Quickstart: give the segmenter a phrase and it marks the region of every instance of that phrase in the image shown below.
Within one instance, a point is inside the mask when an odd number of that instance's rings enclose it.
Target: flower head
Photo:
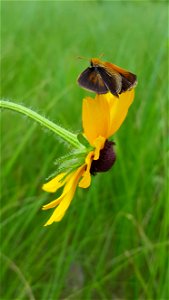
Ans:
[[[111,93],[96,95],[95,99],[88,97],[83,100],[82,116],[83,128],[83,134],[91,146],[85,148],[83,155],[84,159],[81,163],[71,170],[59,174],[47,183],[43,185],[43,190],[48,192],[55,193],[59,188],[63,188],[61,196],[48,204],[43,206],[44,210],[55,208],[53,213],[45,225],[49,225],[54,222],[58,222],[62,219],[70,204],[74,196],[77,186],[84,188],[88,188],[91,183],[91,175],[100,172],[105,172],[111,168],[115,161],[115,153],[113,149],[114,142],[108,141],[108,138],[112,136],[119,128],[123,122],[127,114],[129,108],[134,98],[134,89],[126,92],[119,95],[119,99],[111,94]]]

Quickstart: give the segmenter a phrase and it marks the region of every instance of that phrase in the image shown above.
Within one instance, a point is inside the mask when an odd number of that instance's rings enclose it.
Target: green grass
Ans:
[[[1,300],[23,299],[50,300],[64,299],[71,300],[108,299],[135,300],[139,299],[158,300],[168,300],[167,283],[168,244],[167,235],[168,217],[167,194],[167,127],[167,44],[166,40],[167,28],[167,2],[127,1],[58,2],[36,1],[2,1],[2,85],[1,98],[24,104],[47,116],[52,120],[76,132],[81,131],[81,112],[82,98],[90,94],[77,86],[76,79],[79,73],[87,66],[88,62],[76,60],[77,56],[96,57],[104,52],[105,59],[132,71],[138,75],[138,83],[135,100],[123,125],[115,136],[117,160],[111,171],[94,177],[91,187],[87,190],[78,189],[71,205],[62,222],[47,227],[43,227],[51,212],[43,212],[40,207],[54,198],[42,191],[41,187],[45,180],[55,169],[53,163],[56,158],[68,151],[66,145],[55,136],[21,115],[3,110],[1,115],[2,157],[1,248]]]

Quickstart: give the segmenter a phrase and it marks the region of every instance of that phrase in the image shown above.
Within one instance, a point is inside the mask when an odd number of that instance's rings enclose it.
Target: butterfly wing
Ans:
[[[108,73],[113,75],[115,71],[121,75],[122,85],[120,93],[124,92],[136,86],[137,82],[137,76],[134,74],[126,70],[121,68],[116,65],[106,62],[105,65],[105,69]]]
[[[104,83],[107,87],[110,92],[117,97],[119,96],[117,95],[121,92],[122,86],[122,79],[119,73],[115,71],[113,72],[112,70],[111,74],[107,72],[108,71],[104,68],[100,67],[97,68],[101,76],[104,82]]]
[[[134,81],[132,82],[128,80],[125,76],[121,74],[122,82],[122,87],[120,93],[124,92],[131,89],[132,88],[136,85],[136,81]]]
[[[108,89],[103,80],[100,74],[97,70],[97,69],[93,67],[94,68],[89,67],[91,68],[88,68],[81,73],[77,80],[80,86],[81,86],[86,89],[97,93],[98,94],[103,94],[108,92]]]

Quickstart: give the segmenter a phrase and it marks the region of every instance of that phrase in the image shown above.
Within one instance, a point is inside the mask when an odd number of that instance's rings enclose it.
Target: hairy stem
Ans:
[[[76,135],[56,124],[46,118],[32,110],[22,105],[12,102],[8,101],[0,100],[0,107],[3,108],[15,111],[24,115],[25,115],[34,120],[38,123],[52,131],[70,144],[72,145],[76,148],[80,149],[84,148],[84,147],[78,140]]]

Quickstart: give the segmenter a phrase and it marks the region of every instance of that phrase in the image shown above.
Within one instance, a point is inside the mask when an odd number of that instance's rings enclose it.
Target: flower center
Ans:
[[[104,147],[101,151],[100,149],[100,155],[98,160],[93,160],[91,165],[90,172],[93,175],[98,172],[105,172],[109,170],[113,165],[115,163],[116,157],[115,153],[113,149],[113,145],[115,145],[115,143],[110,141],[106,140]]]

